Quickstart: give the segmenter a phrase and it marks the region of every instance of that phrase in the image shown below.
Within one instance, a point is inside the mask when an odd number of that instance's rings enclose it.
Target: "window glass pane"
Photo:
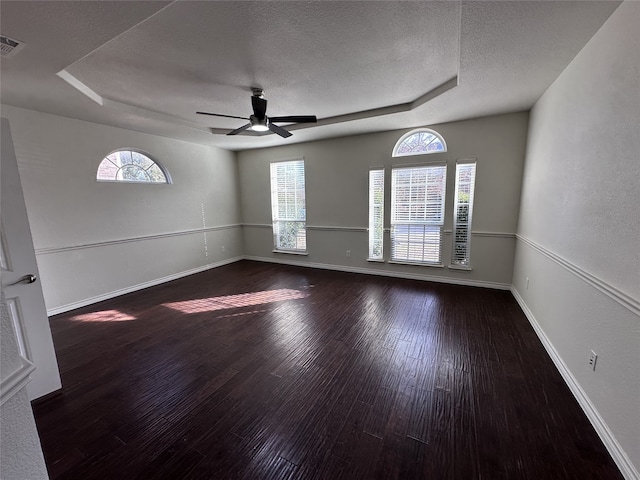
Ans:
[[[287,221],[276,221],[273,226],[274,230],[275,247],[280,250],[306,250],[306,235],[305,222]]]
[[[476,164],[474,163],[457,164],[456,169],[456,178],[454,200],[454,217],[452,265],[466,267],[470,267],[471,226],[474,195]]]
[[[436,226],[409,224],[397,224],[392,227],[391,235],[392,247],[392,259],[396,261],[402,261],[415,262],[429,264],[441,264],[441,251],[442,227]]]
[[[102,180],[115,180],[117,174],[119,169],[119,166],[115,164],[106,157],[100,164],[98,168],[97,175],[97,179]]]
[[[152,164],[146,171],[148,174],[152,182],[161,183],[166,183],[166,178],[164,174],[157,164]]]
[[[130,151],[118,151],[120,152],[116,152],[116,154],[119,158],[121,165],[128,165],[133,164],[132,156],[132,152]]]
[[[447,151],[443,137],[433,130],[427,129],[419,129],[408,133],[402,137],[395,145],[393,152],[393,157],[412,155],[428,154]]]
[[[146,170],[150,167],[156,164],[152,160],[144,155],[137,152],[131,152],[131,156],[132,164],[136,165]]]
[[[129,150],[120,150],[110,154],[102,160],[98,167],[96,179],[103,181],[110,181],[146,183],[170,183],[166,175],[160,166],[149,157],[141,153]]]
[[[397,168],[392,170],[391,215],[391,254],[392,260],[414,262],[429,264],[441,264],[442,227],[444,222],[444,209],[446,178],[446,165],[441,165],[404,168]]]
[[[286,162],[276,162],[271,164],[271,186],[272,216],[275,248],[279,250],[306,251],[306,222],[304,164],[303,160]]]
[[[134,165],[124,165],[118,172],[116,176],[116,181],[126,181],[145,182],[149,182],[150,179],[146,171]]]
[[[446,175],[446,166],[436,166],[393,169],[392,174],[392,221],[410,223],[408,222],[426,223],[437,225],[442,225],[444,221],[444,210]]]
[[[383,259],[383,234],[384,230],[383,226],[384,218],[384,169],[378,169],[369,171],[369,223],[368,227],[369,231],[369,259]]]
[[[119,168],[120,167],[122,166],[122,162],[120,160],[120,152],[115,152],[106,157],[106,159],[107,159]]]

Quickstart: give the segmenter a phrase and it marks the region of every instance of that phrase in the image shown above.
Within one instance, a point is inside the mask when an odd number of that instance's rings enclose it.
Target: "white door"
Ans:
[[[21,356],[35,365],[35,369],[31,374],[31,380],[27,386],[29,399],[33,400],[61,388],[61,382],[35,256],[34,248],[8,120],[1,118],[1,159],[0,172],[1,176],[0,221],[0,254],[1,282]]]

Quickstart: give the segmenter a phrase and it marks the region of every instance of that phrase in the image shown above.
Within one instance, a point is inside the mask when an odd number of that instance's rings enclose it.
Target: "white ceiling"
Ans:
[[[157,1],[71,1],[0,1],[0,33],[28,44],[14,57],[1,59],[1,103],[236,150],[262,147],[366,132],[413,127],[529,109],[615,9],[618,1],[494,1],[448,2],[354,1]],[[250,113],[251,86],[264,87],[270,116],[317,114],[319,124],[292,126],[293,137],[212,134],[210,129],[226,131],[242,125],[245,121],[195,115],[197,110],[247,117]],[[58,72],[81,88],[75,88],[61,77]]]

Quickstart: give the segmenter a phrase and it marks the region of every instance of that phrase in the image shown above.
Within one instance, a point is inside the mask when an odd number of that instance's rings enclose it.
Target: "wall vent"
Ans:
[[[2,58],[9,58],[13,56],[19,52],[26,44],[23,42],[4,36],[0,35],[0,50]]]

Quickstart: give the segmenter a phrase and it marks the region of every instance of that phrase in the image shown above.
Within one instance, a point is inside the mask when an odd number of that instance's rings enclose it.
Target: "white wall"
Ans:
[[[527,113],[515,113],[433,126],[446,140],[449,152],[420,156],[392,158],[391,153],[396,142],[407,130],[385,132],[240,152],[238,156],[246,255],[252,258],[291,263],[300,263],[322,267],[498,287],[510,287],[511,279],[528,117]],[[394,165],[446,160],[448,167],[445,230],[451,230],[456,159],[477,157],[476,201],[473,214],[472,271],[466,272],[440,268],[367,262],[368,250],[368,171],[371,166],[387,166],[387,199],[389,194],[390,167]],[[270,161],[305,158],[308,257],[273,253],[270,196]],[[443,264],[450,264],[452,234],[447,234],[444,241]],[[346,258],[346,250],[351,250],[351,258]],[[389,214],[387,201],[387,225]]]
[[[637,31],[640,20],[640,2],[626,2],[621,5],[535,105],[531,112],[513,281],[514,292],[576,395],[627,478],[637,478],[640,465],[640,211],[640,36]],[[587,360],[592,349],[598,354],[596,370],[591,370]]]
[[[223,150],[3,105],[2,116],[9,118],[48,312],[56,313],[237,259],[243,252],[235,153]],[[134,147],[145,151],[169,171],[173,181],[172,185],[98,183],[95,179],[98,164],[111,150]]]

